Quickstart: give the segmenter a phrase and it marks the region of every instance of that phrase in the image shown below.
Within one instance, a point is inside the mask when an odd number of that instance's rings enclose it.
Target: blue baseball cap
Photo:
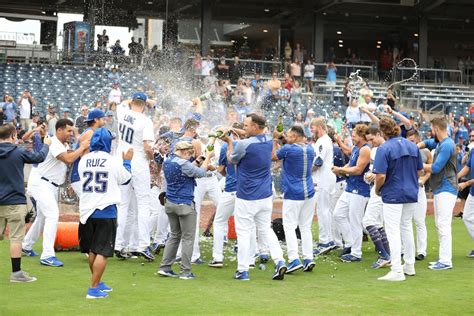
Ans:
[[[147,101],[147,97],[145,93],[141,92],[137,92],[132,95],[132,100],[139,100],[145,102]]]
[[[85,122],[91,122],[95,120],[96,119],[105,117],[105,113],[101,110],[99,109],[94,109],[88,113],[88,116]]]

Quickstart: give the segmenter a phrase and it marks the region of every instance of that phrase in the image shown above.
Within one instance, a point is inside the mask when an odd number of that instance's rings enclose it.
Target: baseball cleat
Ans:
[[[211,267],[218,268],[222,268],[223,266],[223,262],[221,261],[212,260],[212,261],[208,263],[208,266]]]
[[[373,263],[371,267],[374,269],[378,269],[383,267],[389,264],[390,262],[390,258],[387,258],[379,257],[376,262]]]
[[[249,273],[246,271],[242,271],[244,272],[237,271],[234,276],[234,279],[242,281],[247,281],[251,280],[249,278]]]
[[[22,249],[22,252],[25,256],[32,257],[38,256],[38,254],[33,251],[35,250],[30,249],[32,250]]]
[[[181,279],[186,280],[191,280],[196,278],[196,277],[193,273],[189,272],[189,273],[182,274],[178,277]]]
[[[403,271],[405,275],[410,276],[414,276],[416,275],[415,266],[414,264],[406,264],[406,262],[403,266]]]
[[[310,272],[314,269],[315,265],[314,261],[310,259],[304,259],[303,270],[303,272]]]
[[[172,270],[166,271],[162,270],[158,270],[156,274],[166,277],[169,277],[176,278],[180,276],[177,274]]]
[[[289,274],[303,268],[303,264],[301,263],[300,259],[296,259],[289,263],[289,264],[285,273],[288,274]]]
[[[63,262],[59,261],[56,257],[50,257],[48,258],[39,260],[41,261],[39,262],[43,265],[55,267],[61,267],[64,265]]]
[[[155,258],[151,251],[150,247],[147,247],[145,250],[141,251],[138,252],[139,255],[143,257],[149,261],[154,261],[155,259]]]
[[[287,270],[287,268],[284,261],[279,261],[275,269],[275,271],[272,277],[273,280],[283,280],[284,278],[284,276]]]
[[[434,270],[446,270],[454,268],[451,266],[453,265],[447,265],[442,263],[438,261],[438,262],[434,264],[429,266],[429,269]]]
[[[346,255],[341,256],[340,260],[343,262],[347,263],[352,262],[359,262],[363,259],[354,256],[350,254],[346,254]]]
[[[112,288],[108,286],[103,282],[99,282],[97,288],[98,289],[102,291],[103,292],[112,292],[113,290]]]
[[[405,279],[405,274],[404,276],[403,272],[399,272],[389,271],[385,276],[377,278],[379,279],[377,280],[386,281],[404,281]]]

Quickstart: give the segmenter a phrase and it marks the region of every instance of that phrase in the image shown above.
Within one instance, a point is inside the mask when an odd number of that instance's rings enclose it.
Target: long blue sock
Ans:
[[[382,241],[382,237],[378,229],[374,226],[367,226],[366,229],[368,232],[375,246],[376,250],[381,257],[385,258],[389,257],[389,255],[385,249]]]
[[[382,226],[381,228],[378,229],[380,234],[385,251],[390,255],[390,249],[389,244],[385,230]]]

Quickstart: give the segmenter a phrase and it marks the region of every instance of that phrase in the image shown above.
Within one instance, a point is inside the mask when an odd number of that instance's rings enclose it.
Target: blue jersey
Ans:
[[[346,192],[357,194],[366,197],[370,197],[370,186],[364,181],[364,177],[365,173],[369,171],[369,164],[368,162],[363,171],[360,175],[352,175],[347,178]],[[349,166],[352,167],[356,166],[359,155],[360,149],[355,145],[352,150],[351,156],[349,160]],[[366,143],[363,147],[369,147]]]
[[[333,154],[334,156],[333,165],[337,167],[344,167],[346,163],[347,159],[347,158],[338,146],[334,144],[333,147]],[[336,182],[340,182],[345,180],[347,178],[336,175]]]
[[[454,141],[449,137],[447,137],[440,142],[437,142],[434,138],[430,139],[424,141],[425,147],[431,150],[435,148],[435,154],[436,158],[433,162],[432,167],[432,173],[437,174],[443,170],[450,159],[455,150],[455,146]],[[444,175],[440,186],[434,190],[433,189],[433,194],[438,194],[443,192],[447,192],[452,194],[457,195],[457,189],[449,182],[447,177]]]
[[[239,141],[236,145],[230,157],[230,162],[237,166],[237,197],[244,200],[258,200],[267,198],[272,196],[272,183],[271,170],[273,142],[271,137],[263,134],[261,134]]]
[[[473,179],[474,179],[474,153],[472,150],[469,154],[468,161],[467,159],[466,166],[468,166],[470,169],[470,178]],[[471,185],[470,188],[470,195],[474,196],[474,185]]]
[[[81,159],[81,157],[79,157],[73,162],[72,166],[70,176],[71,183],[74,183],[80,181],[80,178],[78,170],[79,163]],[[92,128],[88,128],[80,135],[79,139],[76,144],[76,148],[78,148],[80,144],[79,140],[81,139],[82,135],[83,135],[88,132]]]
[[[164,161],[163,169],[167,185],[166,198],[171,202],[177,204],[184,204],[191,205],[194,200],[194,190],[195,182],[194,178],[204,177],[206,174],[206,170],[197,167],[187,160],[186,160],[174,155]]]
[[[377,149],[373,169],[373,173],[378,174],[386,174],[385,182],[381,189],[382,202],[389,204],[395,204],[414,203],[418,201],[418,192],[419,188],[418,181],[418,170],[422,170],[423,166],[420,152],[417,146],[409,141],[402,137],[396,137],[388,140]]]
[[[225,166],[226,170],[225,188],[224,189],[225,192],[233,192],[237,191],[236,167],[237,166],[228,163],[226,153],[227,155],[228,144],[224,143],[220,150],[219,158],[218,161],[218,165],[223,166]],[[237,141],[232,144],[236,146]]]
[[[309,145],[291,144],[287,144],[278,150],[276,154],[279,160],[283,160],[282,181],[282,188],[284,195],[284,199],[293,200],[305,200],[314,197],[314,186],[312,178],[312,162],[314,161],[315,155],[313,147]]]

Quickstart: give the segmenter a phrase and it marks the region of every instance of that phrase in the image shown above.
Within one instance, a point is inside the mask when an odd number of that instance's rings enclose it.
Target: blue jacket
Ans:
[[[49,151],[49,145],[44,144],[39,152],[32,152],[10,143],[0,143],[0,205],[13,205],[26,204],[26,200],[24,186],[24,163],[40,163],[44,161]]]

